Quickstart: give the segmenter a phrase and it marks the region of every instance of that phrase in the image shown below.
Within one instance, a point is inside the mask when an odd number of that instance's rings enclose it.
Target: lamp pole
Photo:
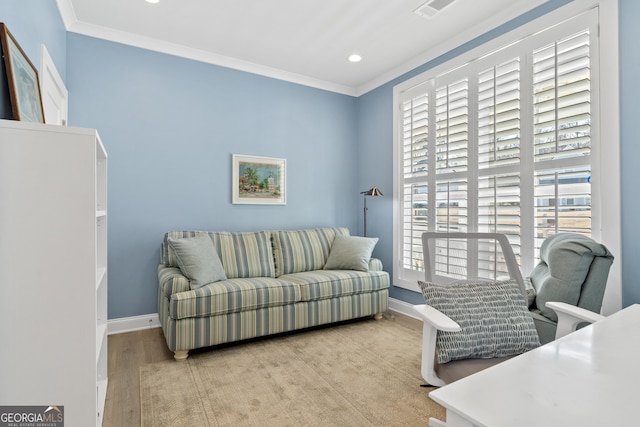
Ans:
[[[363,194],[364,206],[364,236],[365,238],[367,234],[366,230],[367,222],[366,217],[367,213],[366,198],[368,196],[381,196],[383,195],[381,191],[376,187],[372,187],[370,190],[361,192],[360,194]]]
[[[366,217],[367,213],[366,198],[366,192],[362,192],[364,201],[364,237],[368,236],[367,235],[366,226],[367,222]]]

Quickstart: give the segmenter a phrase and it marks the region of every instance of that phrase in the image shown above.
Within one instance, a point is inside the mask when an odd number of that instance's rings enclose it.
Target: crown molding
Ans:
[[[78,21],[73,5],[71,0],[56,0],[57,5],[64,25],[67,30],[75,23]]]
[[[328,91],[351,96],[356,96],[355,88],[318,79],[226,56],[167,42],[161,40],[90,24],[79,21],[76,16],[71,0],[56,0],[62,18],[67,31],[74,33],[166,54],[263,76]]]
[[[356,92],[355,88],[340,85],[266,66],[222,55],[139,35],[76,21],[67,31],[110,41],[197,61],[272,78],[311,87],[347,95],[354,96]]]
[[[544,4],[548,0],[531,0],[514,2],[513,6],[505,9],[488,20],[484,21],[462,33],[400,65],[357,87],[342,85],[238,59],[135,34],[116,30],[100,26],[85,23],[78,20],[71,0],[56,0],[63,21],[67,31],[162,53],[259,75],[319,89],[355,97],[363,95],[389,82],[486,33],[511,20]]]

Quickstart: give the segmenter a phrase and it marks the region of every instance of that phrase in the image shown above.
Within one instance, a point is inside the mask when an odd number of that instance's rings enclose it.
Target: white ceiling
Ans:
[[[350,95],[360,95],[493,28],[543,3],[548,0],[456,0],[430,19],[413,13],[428,0],[162,0],[157,4],[150,4],[143,0],[57,0],[66,27],[70,31],[281,79]],[[359,53],[364,59],[359,63],[349,63],[346,58],[353,53]]]

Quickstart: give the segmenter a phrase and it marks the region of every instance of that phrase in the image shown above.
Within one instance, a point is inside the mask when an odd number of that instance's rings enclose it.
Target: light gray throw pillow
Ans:
[[[190,285],[192,289],[196,289],[207,284],[227,279],[224,269],[211,238],[206,233],[192,237],[179,239],[169,237],[167,240],[169,245],[175,254],[181,271],[190,281]]]
[[[346,236],[336,235],[332,244],[328,259],[324,267],[325,270],[347,270],[368,271],[369,262],[374,248],[378,241],[378,238],[370,238],[354,236]]]
[[[441,285],[422,281],[418,282],[427,303],[442,312],[460,325],[462,331],[454,332],[437,331],[438,363],[445,363],[454,360],[477,358],[494,358],[520,354],[540,346],[539,337],[525,300],[515,280],[492,282],[458,282],[446,285]]]

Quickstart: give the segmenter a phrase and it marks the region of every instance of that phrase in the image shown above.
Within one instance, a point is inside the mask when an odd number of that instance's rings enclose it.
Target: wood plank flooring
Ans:
[[[103,427],[132,427],[139,426],[141,418],[140,414],[139,377],[139,367],[143,365],[173,358],[173,353],[167,347],[161,328],[153,328],[133,332],[110,335],[108,339],[108,385],[103,422]]]
[[[108,385],[103,422],[103,427],[131,427],[140,426],[141,416],[140,412],[139,379],[139,367],[145,364],[173,359],[173,353],[167,348],[161,328],[153,328],[133,332],[110,335],[108,339]],[[423,326],[419,320],[393,312],[387,312],[384,316],[392,316],[398,321],[420,330]]]

